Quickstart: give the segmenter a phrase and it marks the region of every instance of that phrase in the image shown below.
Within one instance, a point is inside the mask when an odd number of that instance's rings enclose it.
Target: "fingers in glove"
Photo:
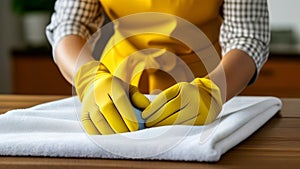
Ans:
[[[116,133],[130,132],[128,128],[116,107],[115,106],[112,102],[110,102],[103,106],[100,110],[101,111],[103,116],[109,125],[113,130]]]
[[[130,100],[128,94],[130,90],[130,85],[127,84],[123,82],[116,78],[114,78],[111,86],[112,91],[109,96],[111,100],[111,101],[114,105],[116,110],[119,114],[119,115],[123,120],[127,127],[129,131],[134,131],[138,130],[139,127],[137,118],[133,109],[133,105],[132,105]]]
[[[92,121],[92,122],[96,128],[101,134],[105,135],[109,134],[113,134],[115,133],[113,129],[110,126],[110,125],[102,114],[99,110],[98,108],[96,111],[90,112],[90,117]]]
[[[148,127],[157,126],[174,125],[178,124],[182,124],[187,121],[191,119],[195,119],[197,117],[198,111],[196,111],[196,107],[191,102],[187,101],[182,105],[183,107],[176,111],[172,111],[174,112],[170,115],[162,119],[163,118],[158,118],[158,120],[154,120],[153,122],[146,122],[146,126]],[[182,104],[181,102],[178,104]],[[174,106],[169,106],[172,107]]]
[[[94,124],[91,118],[90,113],[90,112],[97,111],[98,111],[98,107],[95,103],[93,99],[94,98],[86,98],[83,100],[82,109],[83,107],[81,114],[81,121],[84,128],[87,133],[91,135],[97,135],[101,134],[100,132]],[[88,92],[90,92],[89,90]]]
[[[139,126],[138,121],[136,117],[136,115],[133,109],[133,106],[130,101],[127,95],[123,94],[124,95],[121,95],[116,98],[112,98],[113,101],[116,108],[116,110],[121,118],[122,118],[127,127],[129,131],[134,131],[138,130]]]
[[[152,120],[156,118],[159,118],[157,117],[161,115],[157,113],[161,108],[171,100],[177,97],[180,93],[180,89],[178,85],[175,85],[167,89],[158,95],[152,102],[142,113],[142,117],[148,121],[150,121],[151,120],[147,120],[152,116],[156,116],[150,119],[152,119]],[[178,110],[178,107],[176,107],[175,110]],[[163,112],[158,112],[161,113]],[[169,112],[168,114],[170,115]]]
[[[89,115],[89,112],[82,112],[81,117],[82,124],[86,132],[90,135],[100,135],[101,133],[99,132],[94,124],[91,119]]]
[[[131,85],[129,91],[130,99],[133,105],[138,108],[143,110],[144,109],[148,106],[149,106],[150,102],[149,100],[144,94],[140,93],[139,89],[136,87]]]

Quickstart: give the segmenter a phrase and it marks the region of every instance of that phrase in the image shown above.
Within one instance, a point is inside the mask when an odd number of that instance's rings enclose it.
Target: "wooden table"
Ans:
[[[123,160],[95,159],[73,158],[59,158],[37,157],[0,157],[0,168],[11,168],[15,169],[20,168],[24,169],[31,168],[44,168],[67,169],[65,168],[76,169],[83,168],[83,169],[106,168],[117,168],[152,169],[161,168],[165,169],[170,168],[175,169],[192,168],[218,169],[229,168],[252,168],[286,168],[291,169],[296,168],[300,168],[300,99],[293,99],[283,98],[283,107],[281,111],[256,132],[246,140],[224,154],[219,162],[213,163],[184,162],[168,161],[145,161]],[[37,96],[15,95],[0,95],[0,113],[4,113],[11,109],[29,107],[41,103],[66,97],[68,96]]]

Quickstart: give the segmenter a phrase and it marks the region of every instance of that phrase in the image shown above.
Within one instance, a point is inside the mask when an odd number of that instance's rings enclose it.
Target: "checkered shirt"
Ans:
[[[222,48],[222,54],[223,56],[232,49],[239,49],[247,53],[255,62],[258,73],[268,57],[270,36],[269,25],[269,17],[267,0],[224,0],[221,11],[224,19],[220,31],[220,36],[219,40]],[[57,0],[55,7],[55,11],[52,16],[50,24],[46,28],[46,35],[54,50],[56,45],[64,36],[73,34],[78,35],[86,39],[87,39],[103,25],[104,19],[103,10],[99,1],[100,0]]]

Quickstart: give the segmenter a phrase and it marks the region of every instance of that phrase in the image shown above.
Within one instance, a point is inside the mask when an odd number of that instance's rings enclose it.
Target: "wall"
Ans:
[[[20,22],[16,16],[12,13],[11,8],[11,0],[1,0],[0,3],[0,21],[1,25],[0,32],[0,82],[0,94],[3,93],[10,93],[11,89],[11,81],[10,62],[10,50],[12,46],[18,46],[22,44],[20,29]]]
[[[270,17],[271,27],[274,29],[290,28],[294,30],[297,37],[299,43],[300,35],[300,19],[299,21],[300,13],[300,8],[299,10],[300,5],[300,1],[298,0],[268,0],[270,13]]]

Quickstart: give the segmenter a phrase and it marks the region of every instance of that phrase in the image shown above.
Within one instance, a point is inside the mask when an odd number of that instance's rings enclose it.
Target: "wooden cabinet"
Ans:
[[[268,95],[280,97],[300,97],[300,55],[294,54],[290,55],[278,54],[270,54],[269,60],[265,64],[262,69],[256,82],[253,84],[247,87],[245,91],[240,95]]]
[[[13,81],[13,93],[18,94],[61,94],[72,95],[72,87],[63,77],[53,61],[50,51],[46,52],[13,51],[12,53]],[[286,97],[300,97],[300,55],[285,55],[283,54],[279,55],[271,54],[268,60],[263,67],[258,78],[255,83],[247,87],[241,94],[242,95],[269,96]]]
[[[51,55],[51,51],[37,50],[12,50],[12,58],[13,92],[15,94],[43,94],[68,95],[72,95],[72,87],[63,77],[54,62]]]

